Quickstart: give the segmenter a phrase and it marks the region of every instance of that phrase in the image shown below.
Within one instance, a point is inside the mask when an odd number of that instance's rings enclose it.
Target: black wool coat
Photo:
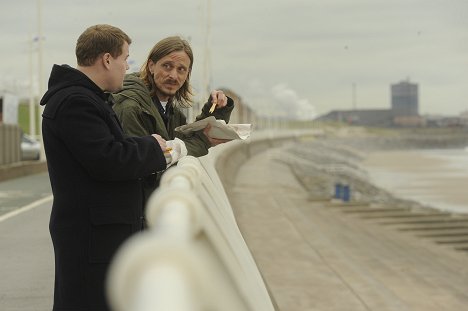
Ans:
[[[142,179],[166,168],[165,158],[156,140],[150,136],[138,138],[125,137],[119,122],[107,101],[108,96],[83,73],[66,65],[54,65],[49,81],[49,88],[40,103],[45,106],[43,114],[42,131],[51,185],[54,197],[49,227],[55,254],[55,271],[54,310],[108,310],[105,295],[105,280],[108,267],[114,253],[124,240],[142,228],[143,204]]]

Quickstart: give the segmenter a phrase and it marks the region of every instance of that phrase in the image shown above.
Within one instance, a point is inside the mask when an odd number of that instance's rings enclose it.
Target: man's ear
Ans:
[[[110,53],[106,53],[104,54],[103,54],[102,58],[103,66],[109,69],[110,65],[110,60],[111,56]]]
[[[149,71],[152,76],[154,72],[154,69],[151,68],[154,67],[155,63],[150,59],[149,59],[147,65],[147,67],[148,73]]]

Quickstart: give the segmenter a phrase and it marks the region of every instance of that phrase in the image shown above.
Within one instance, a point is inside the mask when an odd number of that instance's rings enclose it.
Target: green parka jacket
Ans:
[[[145,136],[153,134],[158,134],[166,140],[172,140],[176,137],[184,141],[187,149],[188,155],[199,157],[207,154],[211,145],[202,130],[186,135],[175,131],[176,127],[187,124],[186,117],[180,109],[169,102],[167,108],[168,123],[167,128],[157,108],[153,102],[148,89],[144,83],[139,77],[139,73],[126,74],[122,91],[113,94],[113,108],[118,118],[121,122],[124,132],[130,136]],[[211,97],[203,107],[201,114],[196,117],[197,121],[213,115],[217,119],[222,119],[228,123],[232,111],[234,107],[234,103],[232,99],[228,97],[228,103],[225,107],[217,109],[211,114],[209,113]]]
[[[167,105],[167,118],[168,116],[167,128],[156,106],[153,102],[149,90],[144,83],[139,77],[139,73],[126,74],[124,81],[123,89],[116,93],[112,94],[113,109],[121,123],[124,133],[129,136],[145,136],[153,134],[157,134],[166,140],[172,140],[176,137],[184,141],[188,155],[198,157],[206,155],[211,145],[209,141],[202,130],[186,135],[175,131],[176,127],[187,124],[186,118],[182,111],[170,102]],[[203,107],[201,114],[196,117],[196,120],[201,120],[211,115],[218,119],[223,119],[227,124],[234,106],[234,101],[228,97],[228,103],[225,107],[217,109],[211,114],[209,113],[211,97]],[[142,180],[144,189],[145,203],[153,191],[158,187],[162,173],[157,173]]]

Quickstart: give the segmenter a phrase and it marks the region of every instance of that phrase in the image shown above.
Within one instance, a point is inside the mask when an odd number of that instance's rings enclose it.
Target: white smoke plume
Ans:
[[[296,91],[292,89],[285,83],[280,83],[271,87],[265,87],[260,80],[253,80],[250,84],[248,97],[246,95],[247,104],[253,108],[259,115],[277,118],[283,118],[301,120],[313,120],[317,115],[315,107],[310,103],[308,99],[300,98]]]
[[[315,118],[317,114],[314,106],[306,99],[301,99],[296,92],[285,84],[277,84],[271,88],[273,98],[278,105],[288,118],[302,120],[311,119]]]

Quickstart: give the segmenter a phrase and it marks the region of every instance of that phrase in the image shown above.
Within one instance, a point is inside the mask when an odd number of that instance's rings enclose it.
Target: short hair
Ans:
[[[163,39],[155,44],[149,53],[147,59],[141,68],[140,77],[145,83],[150,90],[152,96],[156,96],[156,88],[154,80],[148,69],[149,59],[155,63],[172,52],[183,51],[188,55],[190,62],[187,78],[183,85],[176,93],[174,97],[179,103],[185,107],[190,107],[192,100],[192,89],[190,83],[190,77],[194,60],[193,52],[188,41],[178,36],[173,36]]]
[[[103,24],[95,25],[88,28],[81,34],[77,41],[75,52],[78,65],[83,66],[92,66],[100,56],[105,53],[110,53],[115,58],[122,54],[122,48],[125,42],[131,45],[131,40],[129,36],[120,29],[111,25]]]

